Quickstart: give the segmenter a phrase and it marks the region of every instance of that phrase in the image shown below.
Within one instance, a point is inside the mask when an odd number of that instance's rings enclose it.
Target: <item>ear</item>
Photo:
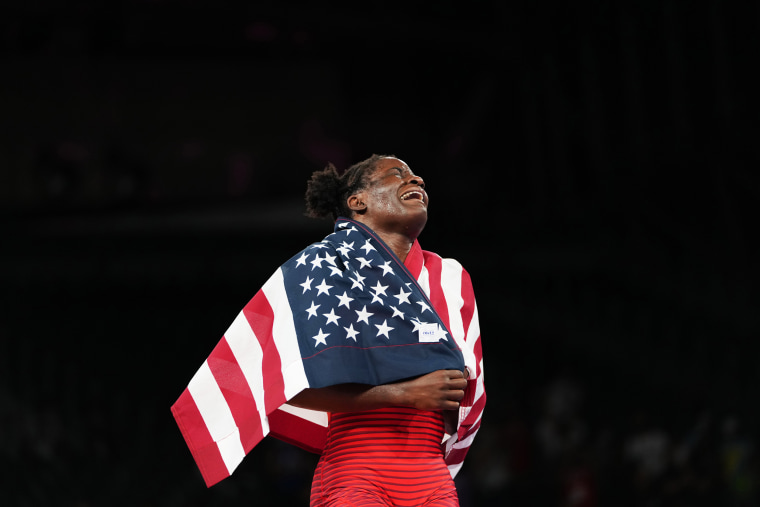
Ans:
[[[347,202],[348,207],[352,212],[357,213],[361,213],[365,211],[367,207],[364,201],[364,192],[359,193],[355,194],[348,197]]]

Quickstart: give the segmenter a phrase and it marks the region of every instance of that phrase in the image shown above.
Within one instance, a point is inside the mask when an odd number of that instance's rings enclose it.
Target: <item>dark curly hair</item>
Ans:
[[[351,166],[341,173],[332,163],[328,163],[325,169],[313,172],[308,182],[305,196],[306,208],[306,216],[314,218],[323,218],[332,217],[334,221],[340,216],[351,218],[352,212],[347,205],[348,197],[366,188],[369,176],[375,169],[378,161],[383,158],[393,157],[393,155],[383,155],[373,154],[372,156]]]

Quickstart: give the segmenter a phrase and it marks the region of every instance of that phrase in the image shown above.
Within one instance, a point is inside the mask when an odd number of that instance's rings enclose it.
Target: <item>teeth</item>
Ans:
[[[410,191],[405,193],[401,196],[402,201],[403,200],[407,200],[414,197],[421,200],[423,199],[423,196],[421,192],[417,191]]]

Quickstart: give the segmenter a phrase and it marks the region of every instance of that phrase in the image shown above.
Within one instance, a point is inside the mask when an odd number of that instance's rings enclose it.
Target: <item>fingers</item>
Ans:
[[[424,410],[458,410],[460,402],[464,397],[468,383],[462,371],[453,369],[451,370],[438,370],[417,378],[406,385],[407,391],[410,395],[414,406]]]
[[[456,390],[463,390],[468,386],[468,382],[464,376],[463,372],[458,370],[446,370],[449,379],[448,382],[449,389]],[[463,392],[462,395],[463,398]]]

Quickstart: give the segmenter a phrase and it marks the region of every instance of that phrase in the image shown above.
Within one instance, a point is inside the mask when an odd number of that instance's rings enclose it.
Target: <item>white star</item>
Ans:
[[[395,274],[393,270],[390,266],[391,261],[387,261],[379,267],[384,270],[383,271],[383,276],[384,276],[389,273],[391,274]]]
[[[423,311],[429,310],[430,307],[423,301],[417,301],[417,305],[418,303],[421,307],[421,311],[420,312],[421,314],[425,312]]]
[[[371,251],[376,251],[376,249],[370,244],[370,240],[368,238],[365,242],[365,244],[360,248],[365,250],[365,254],[367,254]]]
[[[333,308],[329,314],[323,314],[327,319],[326,325],[331,323],[338,324],[338,319],[342,317],[336,315]]]
[[[358,315],[357,320],[357,322],[363,321],[367,324],[369,324],[368,319],[368,317],[372,316],[373,314],[366,311],[366,304],[363,309],[360,311],[356,311],[357,315]]]
[[[354,243],[355,242],[351,242],[350,244],[345,241],[344,240],[341,244],[342,246],[336,249],[346,258],[348,257],[348,252],[354,249],[353,247]]]
[[[335,276],[337,275],[341,277],[342,277],[343,273],[337,266],[328,266],[331,272],[331,276]]]
[[[364,283],[365,277],[362,277],[357,271],[356,275],[356,279],[350,278],[349,276],[350,280],[355,283],[353,283],[351,289],[356,288],[363,289],[363,285]]]
[[[366,267],[369,268],[373,267],[371,265],[372,259],[366,259],[362,257],[356,257],[356,258],[360,263],[359,269]]]
[[[372,289],[376,291],[376,294],[382,294],[383,296],[387,296],[386,292],[385,292],[388,287],[389,286],[382,286],[379,281],[378,281],[376,286],[371,288]]]
[[[320,258],[318,254],[315,257],[315,259],[311,261],[312,266],[312,270],[313,270],[317,267],[322,268],[321,263],[325,260],[324,258]]]
[[[328,246],[323,242],[319,242],[321,243],[313,244],[312,247],[315,248],[325,248]]]
[[[323,260],[328,262],[330,265],[335,266],[336,266],[335,260],[336,258],[336,256],[329,255],[328,253],[325,253],[325,256]]]
[[[399,292],[397,295],[393,295],[398,299],[399,304],[404,303],[402,302],[410,303],[409,299],[407,298],[412,294],[411,290],[410,292],[404,292],[402,288],[399,288]]]
[[[329,333],[323,333],[320,327],[319,333],[316,335],[312,337],[312,338],[316,340],[315,345],[315,347],[321,343],[321,344],[326,345],[325,337],[329,336]]]
[[[314,301],[313,300],[311,307],[306,310],[309,315],[308,319],[307,320],[314,316],[316,317],[316,312],[317,308],[322,305],[316,305]]]
[[[421,322],[418,318],[413,318],[412,320],[414,327],[413,331],[411,332],[418,332],[422,325],[423,324],[428,324],[424,322]]]
[[[349,297],[345,291],[343,295],[336,295],[340,302],[337,307],[344,306],[350,309],[349,303],[354,300],[353,298]]]
[[[347,234],[347,235],[351,233],[351,232],[355,232],[358,230],[355,228],[356,227],[352,225],[350,228],[345,228],[344,230]]]
[[[306,280],[303,283],[299,284],[304,289],[303,292],[304,294],[307,290],[311,290],[311,282],[314,280],[307,276]]]
[[[356,343],[356,337],[359,333],[359,332],[353,329],[353,324],[350,324],[349,327],[344,327],[347,333],[346,339],[353,339]]]
[[[323,279],[323,282],[319,285],[315,287],[318,291],[317,297],[321,294],[324,294],[329,295],[329,289],[333,288],[333,286],[327,285],[325,279]]]
[[[307,255],[304,251],[301,256],[297,259],[296,260],[296,267],[300,266],[301,265],[305,265],[305,262],[308,257],[308,253]]]
[[[394,328],[387,326],[387,320],[385,320],[382,325],[376,325],[377,329],[378,327],[378,332],[376,336],[384,335],[385,337],[389,339],[389,334],[388,336],[389,331],[393,330]]]
[[[394,312],[392,316],[392,318],[399,317],[403,320],[404,320],[404,313],[397,309],[396,307],[392,306],[391,307]]]
[[[381,304],[385,304],[380,296],[382,293],[382,295],[387,297],[385,290],[389,287],[387,286],[382,286],[378,280],[377,286],[376,287],[372,287],[371,289],[377,291],[373,294],[373,298],[372,303],[376,302],[380,302]]]

